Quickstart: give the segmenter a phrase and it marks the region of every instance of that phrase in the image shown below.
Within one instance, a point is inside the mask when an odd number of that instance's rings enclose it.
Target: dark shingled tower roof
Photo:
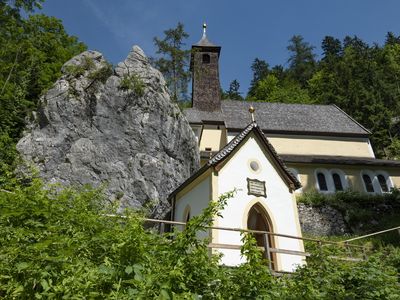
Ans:
[[[206,47],[220,47],[210,42],[206,36],[207,35],[203,35],[199,42],[193,45],[193,46]]]
[[[370,133],[370,131],[357,122],[338,107],[334,105],[318,105],[254,102],[227,100],[221,101],[221,111],[217,111],[209,112],[191,108],[184,110],[185,114],[189,122],[193,124],[198,124],[212,122],[224,123],[228,130],[233,131],[240,131],[245,128],[249,121],[248,107],[253,106],[256,110],[255,114],[258,125],[265,133],[274,133],[297,134],[351,136],[360,136],[367,137]]]

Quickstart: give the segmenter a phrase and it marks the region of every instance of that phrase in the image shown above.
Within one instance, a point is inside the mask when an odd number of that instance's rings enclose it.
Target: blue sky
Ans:
[[[241,85],[241,92],[246,93],[252,77],[250,66],[255,57],[266,60],[271,66],[278,64],[286,65],[289,54],[286,49],[289,39],[296,34],[302,35],[306,41],[316,46],[315,53],[320,54],[320,45],[324,36],[329,35],[342,39],[347,35],[356,35],[369,43],[375,42],[382,44],[388,30],[400,36],[400,1],[396,0],[277,0],[250,0],[244,1],[232,0],[73,0],[47,0],[43,5],[43,13],[61,19],[68,33],[78,36],[91,49],[102,52],[110,62],[115,64],[124,59],[133,45],[139,45],[149,57],[155,54],[153,36],[163,37],[163,30],[174,27],[179,21],[183,23],[190,36],[187,42],[187,47],[201,39],[203,21],[208,23],[207,35],[212,42],[222,46],[220,62],[220,75],[222,88],[227,90],[232,79],[237,79]]]

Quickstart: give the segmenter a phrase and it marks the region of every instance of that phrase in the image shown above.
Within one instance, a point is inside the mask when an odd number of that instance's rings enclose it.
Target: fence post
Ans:
[[[165,225],[162,221],[160,224],[160,231],[159,229],[161,235],[162,234],[163,234],[165,230]]]
[[[345,242],[345,247],[348,253],[350,258],[354,257],[353,256],[352,253],[351,248],[348,244],[348,242]]]
[[[272,271],[272,263],[271,259],[270,248],[268,236],[268,233],[264,233],[266,234],[263,234],[265,249],[265,253],[264,251],[266,257],[268,261],[268,266],[271,271]]]
[[[363,246],[362,251],[363,255],[363,259],[366,260],[367,260],[368,256],[367,258],[366,246]]]

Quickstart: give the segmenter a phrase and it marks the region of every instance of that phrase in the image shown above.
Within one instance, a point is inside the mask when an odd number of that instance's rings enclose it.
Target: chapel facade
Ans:
[[[265,231],[298,237],[302,236],[298,215],[296,196],[304,192],[315,190],[321,193],[331,193],[348,189],[369,194],[380,194],[389,192],[391,188],[400,187],[400,161],[376,159],[369,138],[371,132],[335,105],[312,105],[221,100],[218,61],[221,48],[208,40],[204,29],[203,36],[199,42],[192,46],[191,67],[192,75],[192,107],[184,111],[198,141],[201,160],[201,168],[176,189],[169,197],[172,207],[171,220],[185,222],[202,211],[211,201],[215,201],[222,194],[236,189],[235,195],[214,222],[214,226]],[[273,249],[284,249],[288,253],[276,252],[266,253],[274,271],[293,271],[296,267],[305,263],[304,248],[302,240],[270,235],[266,238],[256,236],[258,246]],[[240,252],[231,245],[241,245],[241,235],[237,232],[211,230],[202,236],[209,237],[213,251],[223,254],[221,262],[227,265],[237,265],[243,262]]]
[[[296,191],[298,193],[316,190],[322,193],[330,193],[348,189],[370,194],[379,194],[387,192],[392,188],[400,186],[400,161],[376,159],[369,137],[371,132],[335,105],[315,105],[255,102],[228,100],[221,100],[220,95],[218,60],[221,48],[211,43],[204,34],[201,40],[196,44],[192,46],[193,51],[191,63],[193,96],[192,101],[192,108],[186,109],[185,114],[198,140],[202,164],[219,151],[247,126],[250,120],[248,109],[251,106],[255,108],[255,118],[259,126],[286,165],[302,184],[302,188]],[[206,59],[211,56],[211,60]]]

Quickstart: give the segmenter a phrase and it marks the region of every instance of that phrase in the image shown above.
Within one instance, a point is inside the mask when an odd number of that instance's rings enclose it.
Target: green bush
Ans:
[[[88,57],[85,56],[80,64],[76,65],[70,65],[66,66],[65,71],[68,74],[76,78],[80,77],[81,76],[87,71],[88,71],[92,70],[95,66],[95,64],[92,58]]]
[[[399,226],[400,208],[400,189],[393,189],[390,193],[386,193],[381,195],[370,195],[352,191],[346,191],[329,194],[322,194],[315,191],[313,192],[305,193],[297,198],[297,202],[317,207],[325,205],[331,206],[341,212],[348,226],[352,229],[354,233],[362,234],[389,228]],[[399,244],[397,232],[385,236],[385,240]],[[395,241],[392,235],[396,235]]]
[[[113,74],[113,70],[112,65],[106,62],[102,67],[95,71],[90,73],[87,77],[91,80],[97,80],[103,83],[105,83],[108,78]]]
[[[223,194],[218,201],[211,202],[201,215],[192,218],[184,230],[160,235],[150,229],[144,230],[142,213],[129,210],[125,212],[126,218],[104,216],[110,213],[115,213],[115,209],[107,205],[101,192],[88,187],[79,190],[44,187],[40,180],[34,179],[29,186],[16,185],[8,192],[0,191],[0,298],[13,299],[88,299],[284,299],[400,299],[398,276],[400,253],[397,248],[387,248],[360,263],[346,263],[329,258],[330,252],[323,248],[316,248],[307,264],[290,276],[274,277],[269,271],[252,235],[244,235],[241,253],[247,258],[247,262],[235,268],[219,265],[219,255],[210,255],[208,240],[198,240],[197,233],[213,223],[214,216],[219,214],[231,197],[232,193]]]
[[[144,95],[145,89],[145,85],[141,78],[138,75],[134,74],[129,75],[125,74],[121,80],[119,87],[120,90],[133,92],[136,96],[141,97]]]

